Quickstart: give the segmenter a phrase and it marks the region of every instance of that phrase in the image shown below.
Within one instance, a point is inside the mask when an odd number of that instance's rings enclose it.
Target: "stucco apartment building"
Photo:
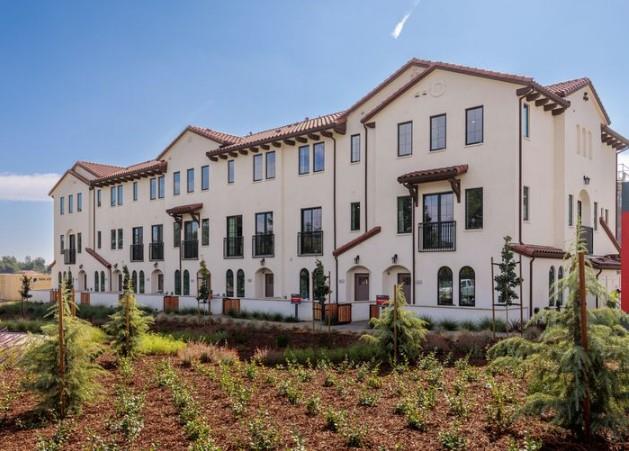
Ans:
[[[207,262],[213,295],[255,299],[286,299],[295,293],[311,298],[312,274],[317,258],[331,274],[332,302],[371,302],[380,294],[391,295],[394,284],[404,282],[408,301],[429,316],[472,319],[490,315],[492,302],[491,257],[498,261],[505,234],[511,236],[523,276],[522,299],[526,317],[535,309],[561,304],[564,296],[549,287],[563,275],[562,259],[574,237],[578,217],[584,226],[591,262],[609,291],[619,288],[619,251],[615,239],[617,154],[629,145],[628,140],[610,128],[610,120],[590,79],[584,78],[543,86],[529,77],[413,58],[346,110],[243,136],[188,125],[155,159],[127,167],[78,160],[49,192],[54,199],[55,278],[71,271],[76,289],[97,292],[119,292],[122,266],[130,267],[138,291],[147,294],[179,293],[183,296],[196,296],[200,260]]]

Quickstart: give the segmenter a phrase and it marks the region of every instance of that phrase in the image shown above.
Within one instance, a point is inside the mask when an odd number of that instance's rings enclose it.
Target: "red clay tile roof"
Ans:
[[[362,234],[354,239],[339,247],[333,251],[333,256],[337,257],[338,256],[346,252],[377,234],[381,232],[381,226],[375,226],[366,232]]]
[[[240,142],[244,138],[237,136],[203,127],[190,125],[188,128],[191,131],[207,138],[218,142],[224,145],[233,144]]]
[[[90,248],[85,248],[86,252],[94,258],[100,263],[107,268],[111,268],[112,265],[105,259],[99,254],[92,249]]]
[[[175,215],[180,215],[188,213],[193,213],[198,211],[202,209],[204,203],[195,203],[193,204],[188,204],[174,207],[166,210],[167,213],[172,216]]]
[[[109,175],[92,180],[90,184],[94,186],[102,186],[127,180],[165,173],[168,164],[164,161],[154,160],[150,160],[141,163],[135,164],[125,168],[120,168],[117,170],[110,173]]]
[[[610,254],[602,256],[588,256],[593,268],[598,269],[605,269],[620,270],[621,268],[620,256],[617,254]]]
[[[93,174],[97,178],[109,176],[114,172],[124,169],[123,167],[106,164],[83,161],[77,161],[77,165],[84,168],[89,172]]]
[[[600,107],[608,125],[611,123],[609,116],[606,111],[600,98],[590,79],[586,77],[560,82],[546,86],[545,88],[561,97],[565,97],[575,92],[584,87],[589,85]]]
[[[567,255],[562,249],[550,246],[541,245],[525,244],[519,244],[511,244],[511,249],[515,252],[519,254],[524,255],[528,257],[543,258],[562,259]]]
[[[398,177],[398,182],[403,184],[406,183],[421,183],[445,180],[467,173],[468,167],[467,163],[462,165],[416,171],[405,174]]]

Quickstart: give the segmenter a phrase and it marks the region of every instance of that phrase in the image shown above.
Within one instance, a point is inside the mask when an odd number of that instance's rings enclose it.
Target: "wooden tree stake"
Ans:
[[[580,251],[578,255],[579,296],[580,304],[580,335],[581,345],[587,354],[588,348],[587,325],[587,307],[586,288],[585,273],[584,252]],[[584,428],[585,437],[588,443],[591,439],[590,397],[587,378],[584,383],[586,388],[583,402]]]

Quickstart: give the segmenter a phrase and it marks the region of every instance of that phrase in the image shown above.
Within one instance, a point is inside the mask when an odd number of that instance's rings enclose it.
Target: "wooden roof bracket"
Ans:
[[[455,194],[457,199],[457,203],[460,203],[461,188],[461,184],[460,179],[454,178],[452,178],[448,179],[453,191]]]
[[[418,188],[416,184],[406,183],[404,185],[408,190],[410,195],[413,200],[416,207],[418,206]]]

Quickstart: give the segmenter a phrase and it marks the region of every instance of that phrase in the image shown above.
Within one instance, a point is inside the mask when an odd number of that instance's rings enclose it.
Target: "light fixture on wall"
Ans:
[[[398,255],[396,254],[394,254],[392,258],[392,263],[396,264],[398,260]]]
[[[158,262],[154,262],[153,266],[156,268],[158,267],[159,263]]]
[[[585,185],[589,185],[590,183],[590,177],[586,175],[585,176],[584,174],[583,179]]]
[[[360,260],[360,256],[358,255],[356,255],[356,257],[354,259],[355,264],[358,264]]]
[[[260,263],[263,267],[265,264],[265,258],[263,258],[260,260]]]

